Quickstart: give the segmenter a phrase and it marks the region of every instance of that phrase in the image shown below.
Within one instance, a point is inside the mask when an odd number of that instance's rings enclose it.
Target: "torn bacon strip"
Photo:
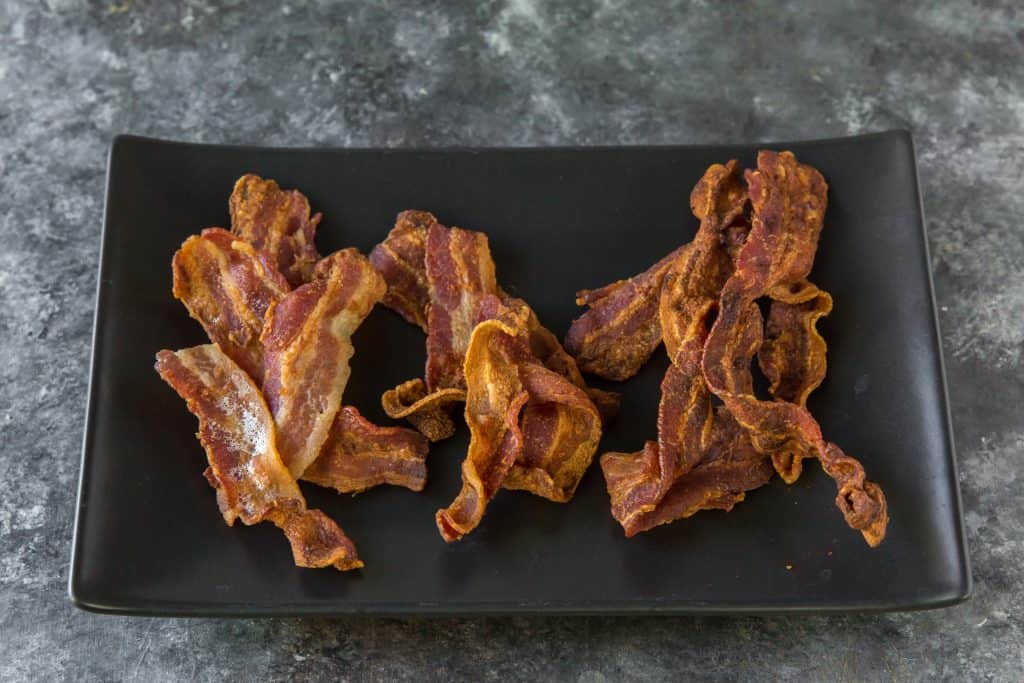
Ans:
[[[354,546],[337,524],[320,511],[308,509],[296,482],[279,457],[275,444],[275,425],[259,390],[251,378],[213,343],[174,352],[164,350],[157,354],[156,371],[186,401],[188,408],[199,420],[198,436],[207,454],[209,465],[205,477],[216,490],[218,503],[225,522],[231,526],[238,518],[247,526],[267,520],[282,529],[291,545],[295,564],[304,567],[334,567],[342,571],[363,567]]]
[[[265,254],[256,250],[248,243],[219,228],[210,228],[186,240],[175,254],[172,262],[173,276],[173,295],[184,304],[192,317],[201,323],[210,340],[214,342],[258,383],[263,381],[263,347],[259,341],[266,311],[290,290],[289,285]]]
[[[278,446],[283,460],[295,478],[300,477],[319,454],[335,419],[350,372],[349,361],[353,353],[351,336],[383,295],[386,287],[383,280],[365,257],[354,249],[344,249],[326,257],[318,264],[312,281],[294,290],[269,309],[261,339],[265,349],[263,390],[277,426]]]
[[[317,226],[321,219],[321,214],[311,215],[310,205],[305,196],[296,190],[281,190],[275,181],[249,173],[238,179],[229,200],[233,233],[267,255],[294,288],[312,279],[314,268],[320,257],[314,241]]]
[[[736,259],[736,270],[724,286],[720,298],[718,315],[705,345],[703,371],[709,386],[747,431],[756,450],[773,455],[776,468],[786,479],[796,479],[802,457],[817,456],[827,474],[835,480],[838,490],[836,502],[851,527],[860,531],[870,546],[876,546],[883,540],[888,519],[886,499],[877,485],[866,480],[862,464],[822,438],[819,425],[803,406],[785,401],[762,402],[753,395],[749,368],[751,359],[761,345],[762,321],[755,299],[774,291],[801,286],[811,268],[825,212],[827,184],[814,168],[799,163],[791,153],[759,152],[756,171],[746,172],[753,210],[750,232]]]
[[[428,441],[416,431],[398,427],[380,427],[366,420],[354,407],[346,406],[341,408],[336,417],[320,454],[303,474],[302,480],[335,489],[341,493],[356,493],[381,484],[400,486],[420,492],[425,485],[427,475],[426,466]]]
[[[585,391],[538,361],[530,351],[528,324],[530,310],[524,305],[517,308],[504,308],[495,319],[486,320],[475,327],[465,356],[464,369],[467,386],[465,417],[471,433],[470,446],[462,467],[463,487],[451,505],[435,515],[442,538],[449,542],[459,539],[478,525],[488,504],[499,488],[522,489],[557,502],[569,501],[592,459],[601,435],[601,418]]]

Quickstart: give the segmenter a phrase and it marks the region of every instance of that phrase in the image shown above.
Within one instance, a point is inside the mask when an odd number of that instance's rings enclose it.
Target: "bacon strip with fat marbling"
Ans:
[[[442,537],[449,542],[459,539],[478,525],[489,502],[500,488],[522,489],[557,502],[569,501],[592,459],[601,435],[601,417],[586,392],[563,376],[547,368],[530,351],[528,324],[530,313],[528,307],[509,308],[502,306],[496,317],[480,323],[474,328],[465,356],[464,369],[467,386],[465,417],[471,436],[468,452],[462,466],[463,488],[449,507],[438,511],[436,518]]]
[[[236,181],[229,203],[233,233],[268,255],[293,288],[310,280],[319,257],[315,244],[315,234],[322,214],[311,215],[310,205],[306,197],[296,190],[282,190],[274,180],[264,179],[254,174],[246,174]]]
[[[354,249],[344,249],[319,261],[312,281],[294,290],[269,309],[261,339],[265,349],[263,390],[277,425],[278,445],[282,458],[294,476],[299,477],[319,455],[340,406],[341,397],[350,374],[349,360],[353,354],[351,336],[383,295],[387,286],[367,259]]]
[[[173,295],[184,304],[192,317],[200,322],[211,341],[215,343],[259,384],[263,376],[263,347],[259,340],[266,312],[273,304],[290,291],[289,285],[266,255],[222,228],[209,228],[187,239],[173,257]]]
[[[365,419],[354,407],[344,406],[338,412],[325,443],[319,455],[302,475],[302,480],[335,489],[341,493],[357,493],[381,484],[400,486],[420,492],[425,485],[427,476],[426,461],[429,443],[420,433],[406,428],[377,426]]]
[[[822,437],[820,427],[804,406],[784,401],[761,401],[753,395],[749,364],[762,342],[762,317],[755,299],[770,293],[801,288],[813,264],[827,201],[827,185],[818,170],[798,162],[792,153],[759,152],[756,171],[748,171],[746,176],[753,208],[750,232],[736,259],[736,271],[725,284],[720,296],[718,316],[706,342],[702,366],[709,387],[724,403],[738,423],[746,429],[756,450],[772,455],[776,469],[795,479],[801,457],[817,457],[826,473],[835,480],[838,491],[836,502],[850,527],[860,531],[869,546],[876,546],[884,539],[888,518],[886,500],[879,486],[867,480],[862,464]]]
[[[175,352],[164,350],[157,354],[156,371],[186,401],[188,408],[199,420],[198,438],[206,451],[209,464],[205,476],[216,491],[218,504],[225,522],[230,526],[239,519],[247,526],[268,520],[283,530],[291,546],[295,564],[304,567],[334,567],[342,571],[363,567],[354,546],[337,524],[319,510],[309,509],[293,477],[280,458],[275,443],[275,424],[254,380],[214,344],[209,344]]]

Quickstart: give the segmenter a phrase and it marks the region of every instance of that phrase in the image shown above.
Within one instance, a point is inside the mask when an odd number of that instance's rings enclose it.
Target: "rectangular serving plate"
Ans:
[[[90,384],[70,583],[73,604],[96,612],[144,615],[314,615],[742,613],[877,611],[940,607],[964,600],[971,585],[914,149],[909,133],[894,131],[851,138],[791,143],[657,147],[393,150],[381,149],[280,149],[199,145],[122,136],[111,147]],[[874,551],[846,526],[834,503],[835,487],[813,462],[792,487],[775,479],[729,513],[707,511],[627,540],[610,515],[603,479],[595,462],[570,504],[559,505],[519,492],[500,491],[478,529],[458,544],[444,545],[432,517],[456,495],[467,430],[432,448],[425,492],[381,487],[352,498],[303,483],[309,503],[338,521],[358,546],[366,569],[350,573],[295,568],[284,536],[270,525],[226,527],[202,473],[206,458],[194,436],[196,421],[152,370],[154,352],[205,343],[203,332],[171,295],[171,255],[189,234],[228,223],[227,199],[236,177],[252,171],[303,191],[323,217],[317,240],[322,253],[352,245],[366,252],[386,235],[399,210],[430,209],[443,223],[487,232],[503,287],[530,302],[546,325],[561,335],[575,316],[574,292],[638,273],[692,236],[697,225],[688,208],[689,191],[709,164],[735,158],[750,167],[759,148],[789,149],[822,171],[830,185],[829,208],[812,279],[834,295],[835,309],[819,326],[829,345],[829,374],[808,403],[829,438],[858,458],[889,498],[891,520],[887,540]],[[383,424],[380,392],[423,372],[424,335],[379,306],[354,336],[356,353],[345,401]],[[660,350],[639,376],[623,384],[594,383],[623,392],[623,408],[604,436],[600,451],[633,451],[654,435],[659,383],[668,361]]]

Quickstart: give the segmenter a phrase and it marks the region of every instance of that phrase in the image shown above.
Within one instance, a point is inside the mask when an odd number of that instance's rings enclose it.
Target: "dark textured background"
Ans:
[[[1016,2],[833,2],[786,9],[748,2],[676,4],[572,1],[550,6],[529,0],[422,7],[416,3],[274,3],[0,1],[0,419],[0,678],[204,679],[263,678],[487,679],[532,678],[596,681],[677,676],[874,680],[934,678],[1019,680],[1024,673],[1024,505],[1022,501],[1024,373],[1024,199],[1024,13]],[[830,136],[904,126],[917,137],[976,586],[974,600],[952,609],[918,614],[801,618],[570,618],[407,620],[169,620],[102,617],[74,611],[65,590],[82,426],[107,144],[115,133],[130,132],[194,141],[294,145],[522,145],[729,142]]]

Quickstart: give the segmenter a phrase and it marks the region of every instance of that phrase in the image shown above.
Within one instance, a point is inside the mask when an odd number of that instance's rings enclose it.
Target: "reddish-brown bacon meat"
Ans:
[[[185,305],[191,316],[201,323],[210,340],[214,342],[258,383],[263,383],[263,347],[259,340],[266,311],[291,289],[270,259],[247,242],[220,228],[210,228],[186,240],[175,254],[172,262],[173,276],[173,295]]]
[[[352,248],[329,255],[317,265],[314,279],[290,293],[269,309],[261,340],[265,349],[264,392],[278,428],[278,447],[285,463],[295,477],[300,477],[319,454],[334,420],[350,373],[349,360],[353,354],[351,336],[383,295],[386,287],[383,280],[365,257]]]
[[[156,368],[161,377],[186,401],[188,408],[199,420],[199,438],[207,453],[209,466],[204,475],[216,491],[218,504],[226,523],[231,526],[237,518],[248,526],[268,520],[283,530],[291,545],[295,564],[304,567],[334,567],[340,570],[356,569],[363,566],[352,543],[335,523],[320,511],[307,509],[305,501],[294,479],[279,457],[275,444],[275,425],[258,388],[249,376],[213,343],[174,352],[165,350],[158,353]]]
[[[296,190],[282,191],[275,181],[261,178],[253,173],[239,177],[229,200],[233,233],[267,255],[292,286],[296,287],[310,280],[319,257],[314,241],[316,229],[322,216],[318,213],[312,217],[309,203],[305,196]]]

